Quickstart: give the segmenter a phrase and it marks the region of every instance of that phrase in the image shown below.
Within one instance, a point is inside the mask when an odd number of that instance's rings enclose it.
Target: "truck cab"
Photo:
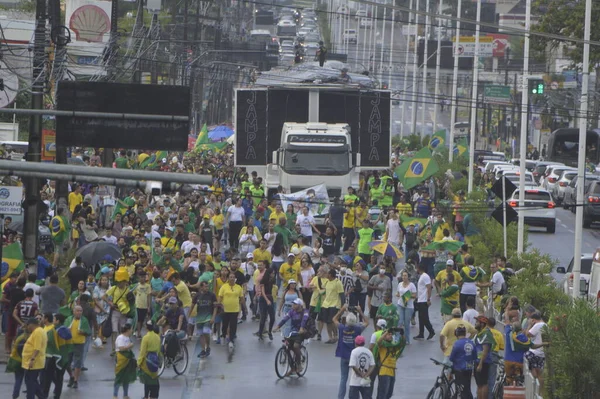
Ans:
[[[360,154],[356,154],[356,161],[354,161],[351,143],[350,128],[349,124],[305,123],[286,122],[283,126],[280,147],[273,154],[273,162],[267,166],[266,177],[267,192],[271,193],[281,186],[288,193],[296,192],[320,184],[325,184],[330,198],[339,197],[346,193],[348,187],[358,188],[359,178]]]

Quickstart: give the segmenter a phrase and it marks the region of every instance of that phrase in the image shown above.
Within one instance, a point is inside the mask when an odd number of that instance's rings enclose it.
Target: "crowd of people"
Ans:
[[[495,320],[482,316],[477,291],[489,289],[499,307],[506,290],[506,259],[499,258],[489,278],[470,253],[469,238],[478,233],[470,217],[463,192],[452,193],[447,184],[431,178],[413,190],[406,190],[391,173],[364,173],[360,187],[333,201],[321,229],[307,204],[285,204],[279,197],[267,198],[260,176],[233,168],[229,152],[211,154],[164,157],[157,162],[162,170],[212,173],[213,185],[154,197],[139,191],[86,184],[71,185],[67,209],[56,209],[51,223],[55,252],[52,258],[41,253],[36,266],[9,276],[2,297],[2,330],[6,335],[6,351],[10,353],[9,371],[16,373],[13,397],[17,399],[24,379],[28,398],[49,396],[52,384],[54,397],[60,398],[65,371],[69,375],[67,388],[78,389],[81,373],[86,371],[86,357],[91,347],[107,347],[115,362],[114,398],[118,397],[120,386],[126,399],[129,387],[138,377],[145,387],[144,398],[159,398],[157,360],[165,333],[172,330],[183,341],[198,337],[201,358],[210,358],[212,345],[224,344],[235,348],[238,325],[250,319],[258,322],[256,340],[273,340],[273,333],[281,329],[287,337],[306,339],[307,317],[315,321],[314,339],[333,346],[342,366],[338,397],[388,399],[393,395],[397,359],[413,340],[432,340],[436,334],[429,318],[432,294],[441,296],[440,312],[446,324],[439,333],[441,350],[454,367],[457,382],[463,386],[463,398],[470,398],[470,377],[474,369],[480,399],[486,396],[495,378],[494,366],[498,352],[504,349],[507,377],[518,378],[524,354],[538,376],[543,365],[540,317],[533,309],[526,309],[524,323],[517,298],[511,298],[503,309],[505,332],[495,330]],[[119,248],[119,257],[106,255],[91,263],[73,255],[73,250],[105,241]],[[404,252],[404,259],[372,249],[378,240]],[[128,169],[135,164],[125,151],[120,153],[114,166]],[[54,207],[54,184],[44,186],[45,200]],[[362,335],[370,320],[376,330],[368,340]],[[418,334],[411,338],[410,330],[418,315]],[[433,244],[446,242],[458,243],[454,250]],[[94,153],[86,162],[99,162]],[[302,372],[300,364],[290,374]]]

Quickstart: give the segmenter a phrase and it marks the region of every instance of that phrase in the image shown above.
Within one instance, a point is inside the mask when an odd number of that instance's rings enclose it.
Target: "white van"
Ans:
[[[343,35],[343,41],[346,42],[353,43],[357,44],[357,33],[356,29],[345,29]]]
[[[372,28],[373,24],[373,22],[371,19],[367,18],[361,18],[359,24],[361,29],[362,28],[368,29]]]

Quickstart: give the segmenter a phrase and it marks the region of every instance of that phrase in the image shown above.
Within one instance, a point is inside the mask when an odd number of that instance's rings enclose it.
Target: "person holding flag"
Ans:
[[[396,295],[399,299],[398,304],[399,319],[398,326],[399,327],[404,329],[404,335],[406,339],[406,345],[410,344],[410,325],[414,312],[414,303],[417,293],[417,289],[413,282],[410,281],[410,277],[408,272],[405,270],[401,272],[401,281],[398,285]]]
[[[113,390],[113,399],[118,399],[119,386],[123,386],[124,399],[129,397],[129,384],[134,382],[137,377],[137,363],[134,355],[132,349],[134,345],[130,338],[132,331],[132,324],[125,324],[115,342],[116,348],[115,380]]]
[[[55,399],[59,399],[62,391],[64,375],[71,362],[72,344],[71,345],[72,334],[70,329],[64,325],[66,319],[64,315],[59,313],[55,315],[50,313],[43,315],[47,324],[44,329],[47,335],[48,341],[46,352],[46,358],[45,372],[42,384],[42,392],[48,397],[50,389],[50,385],[54,382],[54,390],[53,394]]]
[[[485,271],[479,267],[474,266],[474,256],[467,256],[465,259],[465,265],[460,269],[459,274],[463,281],[459,297],[460,307],[463,314],[466,310],[466,304],[467,298],[472,297],[475,301],[477,293],[477,283],[480,282],[485,275]]]
[[[139,357],[137,363],[139,368],[137,373],[140,380],[144,385],[144,399],[158,399],[160,387],[158,373],[160,364],[159,355],[161,350],[160,345],[160,337],[157,332],[158,328],[150,319],[146,323],[146,328],[148,332],[142,339],[140,347]]]
[[[50,227],[52,236],[52,240],[54,245],[54,253],[53,264],[54,266],[58,265],[59,259],[64,253],[64,246],[65,242],[68,242],[68,238],[70,237],[71,227],[69,220],[65,215],[65,209],[57,206],[57,215],[52,218],[50,223]]]

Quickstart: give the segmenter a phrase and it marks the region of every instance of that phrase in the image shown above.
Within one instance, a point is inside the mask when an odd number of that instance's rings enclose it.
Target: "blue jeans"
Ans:
[[[370,386],[350,386],[349,389],[349,399],[359,399],[359,397],[362,399],[372,399],[371,388]]]
[[[381,376],[381,374],[378,378],[378,382],[377,399],[389,399],[392,397],[395,383],[395,377],[389,376]]]
[[[113,389],[113,395],[114,397],[118,397],[119,389],[120,385],[115,383]],[[123,384],[123,395],[125,396],[129,396],[128,393],[129,384]]]
[[[14,384],[12,398],[17,398],[20,396],[20,392],[24,377],[25,373],[24,368],[23,370],[20,366],[15,372],[15,382]]]
[[[414,309],[401,306],[398,306],[399,316],[399,322],[398,327],[404,327],[404,335],[407,344],[410,343],[410,322],[413,315]]]
[[[271,267],[273,270],[276,276],[276,284],[278,288],[281,288],[282,281],[280,276],[279,274],[279,270],[280,266],[285,262],[281,262],[277,261],[278,262],[273,262],[271,263]]]
[[[39,369],[35,370],[24,370],[25,378],[25,382],[27,391],[26,398],[29,399],[35,399],[35,397],[42,398],[44,397],[41,387],[39,379],[40,373],[43,369]]]
[[[497,371],[497,367],[498,367],[496,363],[492,362],[489,366],[488,385],[488,397],[489,399],[493,399],[493,392],[495,384],[496,377]],[[497,361],[499,357],[498,357],[497,353],[492,353],[491,356],[492,360],[496,360]]]
[[[90,336],[86,336],[86,340],[85,340],[83,353],[82,360],[82,368],[85,367],[85,363],[89,349],[91,345],[92,337]]]
[[[340,373],[341,371],[340,379],[340,383],[338,393],[338,399],[344,399],[346,394],[346,388],[348,379],[349,371],[349,359],[340,358]]]

